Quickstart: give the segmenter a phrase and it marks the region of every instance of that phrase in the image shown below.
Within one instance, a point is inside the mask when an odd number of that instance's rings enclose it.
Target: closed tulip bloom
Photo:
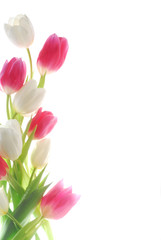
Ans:
[[[8,165],[2,157],[0,157],[0,180],[6,179],[5,178],[7,174],[8,169],[9,169]]]
[[[63,181],[60,181],[42,198],[41,203],[41,210],[42,214],[45,218],[58,219],[64,217],[68,212],[78,201],[80,197],[81,196],[72,193],[72,187],[66,188],[66,190],[63,186]]]
[[[0,189],[0,216],[2,216],[8,213],[9,206],[9,202],[5,192],[2,186]]]
[[[53,112],[45,111],[42,112],[42,108],[40,108],[34,118],[32,119],[31,124],[29,130],[29,134],[34,130],[35,126],[37,126],[36,131],[34,137],[34,139],[40,139],[44,138],[47,134],[51,132],[51,131],[54,127],[57,122],[57,118],[51,113]]]
[[[19,47],[21,47],[28,48],[32,43],[34,39],[34,31],[32,23],[26,15],[19,14],[14,18],[10,18],[7,25],[6,23],[4,26],[4,27],[6,34],[12,43]]]
[[[37,61],[37,66],[39,71],[41,75],[45,75],[43,74],[48,73],[55,71],[56,71],[61,67],[65,60],[67,54],[68,48],[68,42],[66,38],[60,37],[59,38],[56,34],[52,34],[54,35],[49,36],[44,45],[42,49],[39,54]]]
[[[32,153],[31,158],[31,162],[34,168],[40,169],[44,167],[47,164],[50,150],[51,143],[50,139],[47,138],[39,141],[38,140],[35,147]]]
[[[25,84],[15,95],[13,101],[13,105],[15,109],[16,112],[21,114],[25,116],[26,115],[28,115],[38,110],[44,98],[45,94],[45,89],[43,88],[37,88],[37,85],[36,80],[31,80]]]
[[[13,119],[9,119],[4,127],[2,124],[0,127],[0,156],[1,156],[7,159],[14,160],[15,160],[21,155],[22,151],[22,137],[21,133],[20,126],[17,120]]]
[[[19,58],[13,58],[8,62],[7,60],[5,63],[0,74],[0,84],[3,90],[6,94],[11,94],[19,90],[23,85],[25,80],[26,74],[26,65],[24,61],[23,61]]]

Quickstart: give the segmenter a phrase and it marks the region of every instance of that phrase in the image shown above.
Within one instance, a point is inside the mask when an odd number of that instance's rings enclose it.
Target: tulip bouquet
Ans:
[[[55,34],[49,36],[38,56],[37,61],[37,68],[40,74],[40,78],[39,82],[33,79],[33,71],[32,60],[29,48],[34,39],[34,30],[32,24],[26,15],[19,15],[14,18],[11,18],[5,26],[5,31],[8,37],[13,43],[19,47],[26,48],[29,57],[30,69],[28,75],[25,62],[20,58],[13,57],[10,61],[6,60],[0,73],[0,87],[2,94],[6,94],[6,112],[7,122],[0,125],[0,209],[1,223],[0,240],[30,240],[34,235],[36,240],[41,239],[37,232],[38,228],[42,227],[46,233],[46,239],[53,239],[52,231],[48,219],[59,219],[66,215],[69,210],[76,204],[80,196],[72,193],[72,187],[64,188],[62,179],[53,187],[46,183],[48,175],[45,171],[48,160],[50,148],[50,139],[46,137],[52,130],[57,123],[57,119],[50,111],[42,111],[41,105],[45,95],[45,91],[44,87],[47,74],[57,71],[61,67],[65,60],[68,49],[68,40]],[[35,147],[31,154],[28,154],[30,149],[31,143],[35,145]],[[49,186],[52,188],[46,193],[45,193]]]

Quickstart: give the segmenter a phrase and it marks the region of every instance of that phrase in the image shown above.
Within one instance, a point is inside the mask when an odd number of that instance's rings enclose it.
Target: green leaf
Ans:
[[[42,226],[47,235],[49,240],[54,240],[52,231],[49,221],[48,222],[45,218],[42,224]]]
[[[28,175],[29,177],[30,173],[30,172],[28,164],[28,153],[24,161],[25,168],[26,172]]]
[[[4,186],[3,187],[5,190],[7,186],[7,181],[5,180],[1,180],[0,183],[0,187]]]
[[[8,180],[10,184],[16,191],[20,196],[24,195],[24,191],[25,192],[23,188],[21,186],[17,180],[16,182],[16,179],[12,176],[8,174]]]
[[[42,216],[41,215],[40,209],[40,205],[41,204],[37,205],[36,210],[35,208],[33,215],[34,213],[35,218]]]
[[[47,179],[49,175],[49,172],[40,183],[39,186],[40,187],[44,186]]]
[[[26,195],[25,198],[21,201],[19,205],[12,214],[17,220],[20,224],[24,225],[27,221],[33,212],[37,205],[41,199],[44,193],[49,186],[48,184],[47,186],[45,186],[35,190],[32,192]],[[12,239],[15,234],[16,234],[17,230],[14,225],[12,221],[9,219],[7,219],[7,220],[3,227],[0,238],[2,240],[8,240]]]
[[[8,218],[8,216],[6,215],[1,216],[0,218],[2,225],[1,226],[5,223]],[[12,214],[12,210],[11,212],[10,207],[8,211],[8,212]]]
[[[22,177],[22,171],[20,166],[18,162],[18,160],[16,161],[14,161],[13,164],[14,175],[17,180],[17,182],[18,180],[21,185]]]
[[[21,156],[20,154],[19,160],[23,163],[28,153],[32,140],[33,140],[36,129],[36,126],[33,131],[24,145],[22,152]]]
[[[17,234],[16,234],[12,240],[21,240],[19,239],[27,240],[31,240],[32,236],[33,237],[40,226],[42,222],[43,219],[40,217],[41,218],[37,218],[32,221],[19,230]],[[37,239],[39,239],[38,237]]]
[[[13,189],[11,185],[10,187],[10,191],[13,205],[14,209],[17,208],[17,207],[19,204],[21,200],[21,197],[20,196],[14,188]]]
[[[38,188],[40,181],[44,171],[45,171],[46,165],[34,180],[33,180],[27,188],[25,194],[26,195],[30,193],[34,190]]]
[[[22,186],[25,190],[28,185],[29,179],[29,177],[25,169],[25,168],[21,162],[20,163],[22,174]]]
[[[40,239],[37,233],[35,235],[35,240],[40,240]]]
[[[16,119],[20,124],[21,126],[24,119],[24,117],[20,114],[16,114],[15,120]]]

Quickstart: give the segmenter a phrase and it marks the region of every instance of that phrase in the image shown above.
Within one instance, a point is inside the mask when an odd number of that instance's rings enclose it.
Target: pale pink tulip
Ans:
[[[45,218],[58,219],[59,219],[65,216],[69,211],[78,201],[80,197],[80,195],[75,195],[77,194],[72,193],[72,187],[64,188],[63,185],[63,181],[60,181],[42,198],[41,203],[41,210],[42,214]]]

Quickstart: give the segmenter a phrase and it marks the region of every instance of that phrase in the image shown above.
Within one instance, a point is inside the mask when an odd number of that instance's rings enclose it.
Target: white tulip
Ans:
[[[16,112],[21,114],[25,116],[33,113],[36,111],[37,111],[41,104],[45,95],[45,89],[43,88],[37,88],[37,84],[36,80],[31,80],[25,84],[15,95],[13,102],[13,106],[14,106]]]
[[[22,136],[20,128],[20,126],[17,120],[13,119],[9,120],[8,120],[5,126],[1,125],[0,126],[0,156],[5,157],[3,158],[9,159],[14,161],[15,160],[21,155],[22,151]]]
[[[34,39],[34,30],[31,22],[27,16],[25,15],[19,14],[21,15],[18,15],[14,18],[10,18],[7,25],[6,23],[4,26],[4,27],[6,34],[8,37],[16,46],[21,47],[28,48],[32,43]]]
[[[35,147],[32,153],[31,158],[31,162],[35,169],[36,168],[40,169],[42,168],[47,164],[50,150],[51,143],[50,139],[47,138],[39,141],[38,140]]]
[[[8,199],[4,190],[2,186],[0,189],[0,216],[2,216],[8,213],[9,205]]]

